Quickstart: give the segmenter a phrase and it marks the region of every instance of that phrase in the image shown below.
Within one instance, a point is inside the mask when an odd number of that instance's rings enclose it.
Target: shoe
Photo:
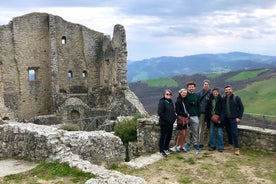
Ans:
[[[194,149],[199,152],[201,151],[201,150],[198,145],[194,145]]]
[[[166,155],[174,153],[174,151],[170,149],[166,150],[165,149],[165,153],[168,154]]]
[[[238,156],[239,154],[240,156],[240,152],[239,148],[234,148],[234,154]]]
[[[184,152],[188,152],[187,151],[185,148],[186,147],[182,147],[181,146],[180,151]]]
[[[161,156],[165,158],[167,158],[167,153],[166,155],[165,151],[160,151]]]
[[[213,147],[210,147],[209,146],[208,151],[213,151],[217,148]]]
[[[200,150],[201,149],[205,146],[201,144],[199,146]]]
[[[229,145],[224,147],[225,150],[232,150],[233,149],[233,145],[229,144]]]
[[[181,147],[179,146],[175,146],[175,150],[176,152],[180,152]]]
[[[218,150],[219,152],[223,152],[223,148],[219,148]]]
[[[185,147],[186,151],[190,151],[191,148],[189,143],[187,143]]]

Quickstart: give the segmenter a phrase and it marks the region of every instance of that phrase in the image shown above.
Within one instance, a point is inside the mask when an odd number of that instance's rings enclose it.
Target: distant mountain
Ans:
[[[247,69],[251,69],[266,68],[276,67],[276,56],[271,56],[255,54],[251,54],[240,52],[230,52],[232,53],[212,54],[203,54],[187,56],[179,57],[165,57],[152,58],[139,61],[132,61],[127,63],[127,67],[128,73],[127,72],[128,82],[133,82],[143,80],[154,79],[152,78],[170,77],[178,75],[192,75],[198,73],[204,74],[213,73],[223,73],[231,71],[235,71]]]

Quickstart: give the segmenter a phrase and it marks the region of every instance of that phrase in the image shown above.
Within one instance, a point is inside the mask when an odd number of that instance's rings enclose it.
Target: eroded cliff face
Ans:
[[[145,109],[136,96],[130,90],[127,83],[126,74],[127,47],[126,40],[126,33],[123,25],[115,25],[112,39],[108,36],[81,25],[65,21],[60,17],[45,13],[31,13],[19,17],[15,17],[9,24],[0,26],[0,70],[2,71],[0,77],[0,108],[7,108],[15,114],[13,116],[1,113],[1,119],[16,119],[21,120],[43,115],[55,114],[64,122],[68,121],[89,120],[91,117],[102,116],[113,119],[121,115],[146,114]]]

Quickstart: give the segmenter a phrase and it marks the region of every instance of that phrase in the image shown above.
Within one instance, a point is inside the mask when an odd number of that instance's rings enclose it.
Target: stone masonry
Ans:
[[[68,22],[57,16],[45,13],[31,13],[22,16],[13,18],[9,24],[0,26],[0,118],[6,120],[15,120],[20,121],[38,116],[55,115],[58,119],[58,123],[74,122],[82,120],[86,120],[89,124],[90,117],[103,116],[109,119],[116,119],[117,116],[126,115],[144,114],[146,111],[136,96],[130,90],[127,83],[126,74],[126,64],[127,52],[126,35],[124,27],[118,24],[114,26],[113,37],[104,34],[90,29],[84,26]]]
[[[119,184],[123,183],[128,184],[144,184],[146,183],[144,179],[137,177],[123,174],[119,172],[106,169],[106,167],[109,167],[113,164],[124,162],[125,156],[125,148],[120,138],[110,133],[103,131],[93,131],[89,132],[81,131],[76,131],[70,132],[62,130],[55,126],[37,125],[29,123],[8,122],[0,125],[0,158],[9,158],[22,159],[36,161],[57,161],[61,163],[68,163],[70,167],[76,167],[85,172],[89,172],[97,176],[87,181],[86,184],[106,183],[115,184]]]
[[[146,153],[153,153],[158,152],[158,145],[160,126],[159,128],[158,116],[152,116],[149,118],[142,118],[137,120],[137,142],[130,143],[131,147],[131,154],[132,158],[142,155]],[[253,150],[261,151],[266,152],[271,152],[276,153],[276,130],[268,129],[264,129],[255,127],[240,125],[239,124],[238,129],[240,146],[243,148],[247,148]],[[175,144],[176,136],[177,135],[176,124],[175,125],[175,126],[171,143],[172,148]]]

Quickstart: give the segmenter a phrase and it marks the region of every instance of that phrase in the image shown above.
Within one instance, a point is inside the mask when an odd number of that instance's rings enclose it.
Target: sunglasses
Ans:
[[[164,95],[168,95],[172,96],[172,94],[171,93],[167,93]]]

